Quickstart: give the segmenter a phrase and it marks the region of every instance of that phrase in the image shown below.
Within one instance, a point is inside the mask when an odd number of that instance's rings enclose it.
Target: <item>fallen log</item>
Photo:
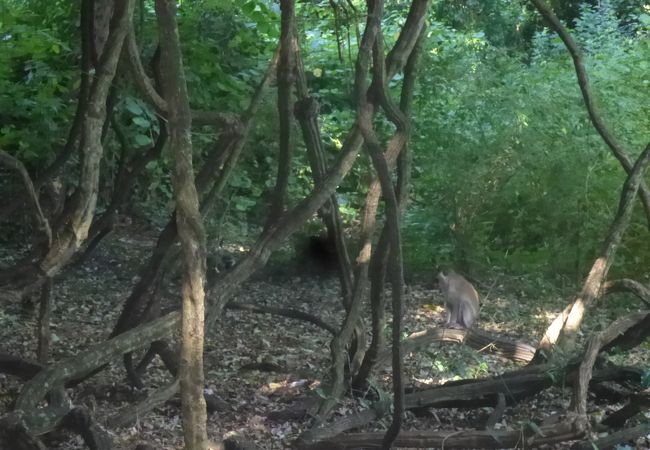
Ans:
[[[549,373],[540,371],[539,373],[525,374],[514,377],[479,380],[461,380],[464,382],[450,382],[443,385],[415,391],[405,394],[405,407],[409,409],[427,407],[445,408],[450,407],[473,407],[494,406],[498,401],[499,394],[504,394],[506,403],[510,405],[517,401],[535,394],[553,385],[556,378]]]
[[[515,372],[510,372],[496,378],[477,380],[462,380],[449,382],[444,385],[408,392],[405,397],[405,408],[413,410],[420,410],[424,408],[477,407],[503,407],[502,402],[507,406],[533,395],[550,386],[571,386],[576,379],[575,375],[580,363],[578,359],[563,367],[557,367],[550,364],[526,367]],[[310,435],[311,431],[302,434],[309,437],[298,443],[305,447],[319,440],[332,440],[334,435],[341,435],[345,431],[363,426],[380,417],[380,410],[373,406],[373,411],[363,411],[336,421],[336,428],[320,427]],[[595,372],[589,387],[596,385],[600,387],[601,383],[609,381],[639,383],[641,379],[641,370],[605,364]]]
[[[551,386],[573,386],[576,380],[576,372],[580,364],[580,360],[574,360],[563,367],[559,366],[543,365],[529,367],[493,378],[478,380],[463,380],[447,382],[443,385],[414,390],[406,394],[405,403],[407,409],[427,407],[445,408],[454,407],[477,407],[494,406],[498,401],[499,394],[504,394],[507,405],[531,396]],[[589,386],[607,381],[639,383],[640,379],[639,371],[626,368],[619,368],[607,366],[595,371]]]
[[[559,443],[581,439],[585,436],[588,425],[586,419],[576,416],[571,416],[561,423],[548,426],[529,426],[525,424],[520,429],[508,430],[486,430],[446,431],[402,431],[392,445],[403,448],[441,448],[448,449],[511,448],[520,446],[528,448]],[[365,448],[381,448],[384,432],[371,432],[369,433],[356,433],[340,435],[311,445],[297,447],[302,450],[347,450]]]

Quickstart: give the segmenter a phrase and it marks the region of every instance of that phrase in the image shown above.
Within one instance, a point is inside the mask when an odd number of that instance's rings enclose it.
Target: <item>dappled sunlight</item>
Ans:
[[[0,448],[167,450],[204,447],[209,436],[211,448],[545,448],[650,447],[649,429],[641,413],[649,379],[648,306],[650,191],[643,177],[650,163],[647,129],[650,4],[633,8],[626,2],[532,0],[524,9],[519,2],[339,1],[144,2],[10,0],[2,6],[0,85],[0,384]]]
[[[420,378],[416,376],[413,376],[413,378],[414,382],[425,385],[443,384],[445,382],[444,378],[435,378],[431,377],[427,378]]]
[[[422,321],[426,320],[437,319],[441,317],[445,312],[445,308],[443,305],[433,304],[426,304],[419,307],[414,314],[414,319],[417,321]]]
[[[290,376],[285,379],[280,381],[267,383],[260,387],[259,392],[265,395],[273,395],[284,396],[301,393],[306,388],[312,390],[321,386],[320,380],[294,379]]]

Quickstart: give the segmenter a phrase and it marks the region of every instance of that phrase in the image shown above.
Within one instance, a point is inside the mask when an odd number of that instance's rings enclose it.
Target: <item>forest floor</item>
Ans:
[[[216,440],[231,432],[238,432],[264,449],[290,448],[290,444],[306,426],[304,422],[269,420],[268,413],[288,409],[325,384],[328,374],[330,334],[326,331],[306,322],[265,314],[228,310],[207,336],[205,351],[206,387],[222,400],[219,411],[209,416],[209,435]],[[107,338],[136,279],[140,265],[145,261],[155,241],[154,232],[122,228],[105,240],[82,265],[69,270],[54,283],[52,327],[54,338],[51,360],[56,361],[79,352]],[[554,316],[571,299],[549,292],[532,294],[524,289],[514,289],[512,283],[497,279],[478,284],[477,288],[483,296],[478,328],[534,344]],[[294,274],[278,275],[271,269],[244,284],[235,299],[239,302],[293,308],[312,313],[331,325],[338,325],[342,319],[337,279]],[[500,373],[516,366],[510,361],[459,345],[433,345],[405,356],[407,386],[435,384],[458,378],[475,378]],[[170,381],[169,375],[156,358],[144,380],[147,388],[138,391],[127,386],[121,360],[68,393],[74,403],[88,406],[98,421],[110,417],[121,407],[144,398],[148,393]],[[115,449],[134,449],[137,443],[148,443],[161,450],[182,448],[180,408],[177,400],[167,404],[142,417],[129,427],[111,431]],[[0,307],[0,351],[34,359],[36,314],[13,304]],[[405,334],[442,324],[443,310],[440,295],[432,282],[409,282],[405,302]],[[570,399],[569,389],[553,388],[530,400],[508,408],[497,427],[516,429],[529,420],[541,421],[545,417],[567,409]],[[430,429],[456,431],[465,428],[482,428],[492,408],[466,409],[434,409],[419,418],[408,412],[404,430]],[[586,328],[599,328],[637,305],[633,302],[623,305],[618,304],[591,314]],[[17,380],[0,374],[0,411],[7,411],[23,386]],[[78,436],[63,435],[49,440],[48,449],[85,449]],[[624,355],[626,365],[650,364],[650,353],[646,346]],[[344,400],[336,410],[335,418],[363,409],[363,401]],[[390,367],[384,367],[374,372],[374,382],[390,387]],[[252,363],[273,363],[275,371],[246,370],[245,366]],[[179,302],[172,285],[164,302],[169,305]],[[389,426],[387,420],[371,424],[367,429],[382,430]],[[615,405],[592,407],[594,415],[614,409]],[[650,440],[638,441],[638,448],[649,448]]]

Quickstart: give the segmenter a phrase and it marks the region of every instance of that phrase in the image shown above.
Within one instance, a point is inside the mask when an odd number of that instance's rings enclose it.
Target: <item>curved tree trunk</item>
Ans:
[[[549,327],[540,342],[538,354],[534,361],[537,362],[549,354],[560,340],[565,337],[567,346],[571,347],[587,307],[598,298],[601,289],[631,216],[634,196],[640,196],[650,228],[650,191],[643,177],[648,161],[649,144],[634,164],[626,150],[609,128],[603,119],[595,103],[586,71],[584,65],[582,53],[566,28],[543,0],[531,0],[536,9],[561,39],[572,57],[578,82],[589,117],[594,127],[610,150],[620,163],[628,175],[623,188],[617,214],[611,225],[600,256],[595,260],[579,294],[574,302],[558,315]]]
[[[327,163],[322,141],[318,119],[319,107],[318,101],[309,92],[298,40],[297,33],[294,32],[293,50],[295,55],[296,93],[298,99],[294,107],[294,113],[300,125],[307,150],[307,156],[316,186],[321,184],[326,171]],[[338,265],[338,272],[343,306],[347,312],[350,308],[353,292],[353,281],[352,268],[342,220],[336,195],[332,195],[318,213],[326,228],[328,242],[334,243]],[[350,372],[354,373],[361,362],[365,349],[365,334],[363,322],[361,320],[356,326],[349,350]]]
[[[133,12],[133,0],[121,0],[115,2],[113,16],[110,27],[110,32],[94,80],[90,89],[89,98],[81,133],[81,168],[78,187],[75,191],[53,231],[54,240],[41,259],[27,270],[22,269],[18,275],[10,269],[9,274],[0,274],[0,281],[5,281],[20,289],[55,275],[68,264],[86,238],[94,216],[98,193],[100,162],[103,153],[102,132],[106,118],[106,102],[119,60],[123,44]]]
[[[627,151],[603,119],[593,97],[588,76],[584,65],[582,53],[566,28],[543,0],[531,0],[538,11],[562,40],[572,58],[578,82],[589,117],[594,127],[617,160],[618,160],[628,175],[631,175],[634,164]],[[646,216],[646,220],[650,229],[650,190],[643,179],[638,191]]]
[[[354,388],[360,388],[365,385],[380,352],[384,346],[385,306],[384,291],[390,246],[389,245],[388,228],[384,225],[370,264],[371,279],[370,300],[372,315],[372,340],[358,371],[354,376],[352,384]],[[416,45],[409,56],[404,69],[404,78],[400,100],[400,108],[403,114],[408,117],[412,101],[417,71],[417,66],[425,33],[426,27],[422,26]],[[410,154],[408,142],[404,141],[404,148],[399,150],[397,173],[397,182],[396,191],[400,212],[404,209],[407,200],[410,181]]]
[[[566,339],[565,346],[570,348],[573,344],[575,337],[583,319],[586,308],[598,298],[602,287],[619,245],[630,220],[635,198],[643,180],[644,174],[650,162],[650,142],[636,162],[622,189],[618,210],[604,243],[601,253],[595,261],[583,286],[575,301],[556,317],[545,333],[539,345],[538,355],[542,352],[548,356],[562,339]],[[537,356],[534,361],[538,361],[543,357]]]
[[[201,197],[201,214],[205,216],[210,210],[216,199],[222,192],[241,154],[255,115],[261,105],[261,101],[273,77],[278,57],[277,51],[272,58],[264,76],[258,85],[248,107],[240,116],[239,125],[223,131],[217,143],[206,159],[195,181]],[[161,233],[151,256],[140,272],[139,282],[133,287],[111,335],[113,337],[144,322],[154,319],[159,313],[158,297],[156,291],[161,277],[174,259],[172,248],[177,239],[177,229],[175,213],[171,218]],[[142,384],[138,375],[134,370],[130,355],[125,355],[125,365],[131,382],[137,386]],[[166,101],[160,98],[167,105]]]
[[[388,242],[390,248],[389,261],[392,302],[392,336],[393,420],[383,439],[382,445],[384,449],[389,450],[400,431],[404,412],[404,390],[401,346],[403,274],[401,240],[399,219],[400,210],[390,173],[390,167],[372,123],[372,109],[366,97],[360,96],[358,106],[360,127],[381,187],[385,205]],[[378,94],[382,108],[396,127],[396,136],[405,143],[408,139],[409,131],[408,121],[393,103],[389,95],[385,77],[383,43],[383,34],[381,28],[381,23],[377,23],[377,34],[373,47],[373,76],[374,92]],[[379,0],[372,6],[380,15],[383,10],[383,2]],[[397,147],[402,150],[404,145]]]
[[[381,194],[379,181],[375,178],[369,190],[363,214],[361,236],[361,249],[357,259],[354,277],[354,285],[351,303],[339,333],[331,343],[333,359],[331,388],[328,396],[320,405],[317,414],[319,423],[328,415],[345,388],[345,375],[344,371],[346,356],[345,350],[351,338],[354,326],[357,322],[362,302],[365,298],[368,267],[372,252],[372,237],[375,229],[377,209]],[[355,76],[355,101],[359,104],[365,102],[371,121],[376,109],[375,101],[382,99],[381,80],[374,79],[369,89],[366,80],[376,36],[379,31],[379,17],[369,17],[359,51]],[[402,28],[399,39],[386,58],[385,65],[386,78],[394,76],[397,70],[401,69],[414,49],[424,23],[424,19],[428,5],[428,0],[414,0],[410,7],[407,19]],[[385,157],[389,164],[393,164],[403,146],[405,137],[398,127],[398,131],[388,144]],[[352,136],[357,141],[362,133],[362,115],[366,113],[361,110]],[[301,439],[311,439],[308,431]],[[401,282],[393,285],[399,286]]]

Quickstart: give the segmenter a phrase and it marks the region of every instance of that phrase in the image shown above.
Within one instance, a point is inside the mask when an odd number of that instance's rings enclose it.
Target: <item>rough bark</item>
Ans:
[[[109,0],[93,0],[93,10],[92,25],[93,31],[92,56],[94,65],[97,65],[103,54],[106,43],[109,33],[110,20],[113,12],[113,1]]]
[[[174,166],[172,178],[176,208],[176,222],[183,258],[183,269],[181,347],[179,375],[182,403],[182,413],[185,448],[189,450],[204,450],[208,447],[206,403],[203,394],[204,382],[203,359],[205,303],[204,283],[206,258],[205,237],[201,215],[199,211],[199,199],[195,183],[192,161],[191,116],[176,17],[176,2],[171,0],[156,0],[156,11],[158,19],[163,93],[169,107],[168,117],[170,145],[174,152]]]
[[[114,183],[114,189],[109,203],[104,213],[92,223],[86,243],[82,251],[74,260],[75,265],[82,264],[93,252],[105,237],[109,235],[114,229],[120,213],[126,207],[141,173],[148,163],[158,158],[167,142],[166,122],[159,118],[159,133],[155,142],[151,147],[140,154],[132,157],[128,155],[126,139],[118,137],[123,134],[115,120],[113,120],[113,127],[122,147],[122,153],[119,170]]]
[[[89,232],[89,237],[82,254],[74,261],[77,265],[84,261],[107,235],[111,233],[118,218],[119,213],[126,205],[132,193],[139,176],[148,163],[158,158],[167,142],[167,128],[166,121],[159,117],[158,120],[159,132],[154,144],[149,148],[136,155],[133,155],[124,131],[113,115],[110,121],[106,121],[105,135],[109,129],[108,124],[112,125],[113,130],[121,147],[121,154],[119,168],[113,184],[114,188],[110,201],[105,211],[92,225]],[[150,66],[155,75],[156,89],[161,90],[160,57],[160,51],[159,46],[151,59]],[[125,45],[128,45],[128,40],[132,30],[129,31]]]

